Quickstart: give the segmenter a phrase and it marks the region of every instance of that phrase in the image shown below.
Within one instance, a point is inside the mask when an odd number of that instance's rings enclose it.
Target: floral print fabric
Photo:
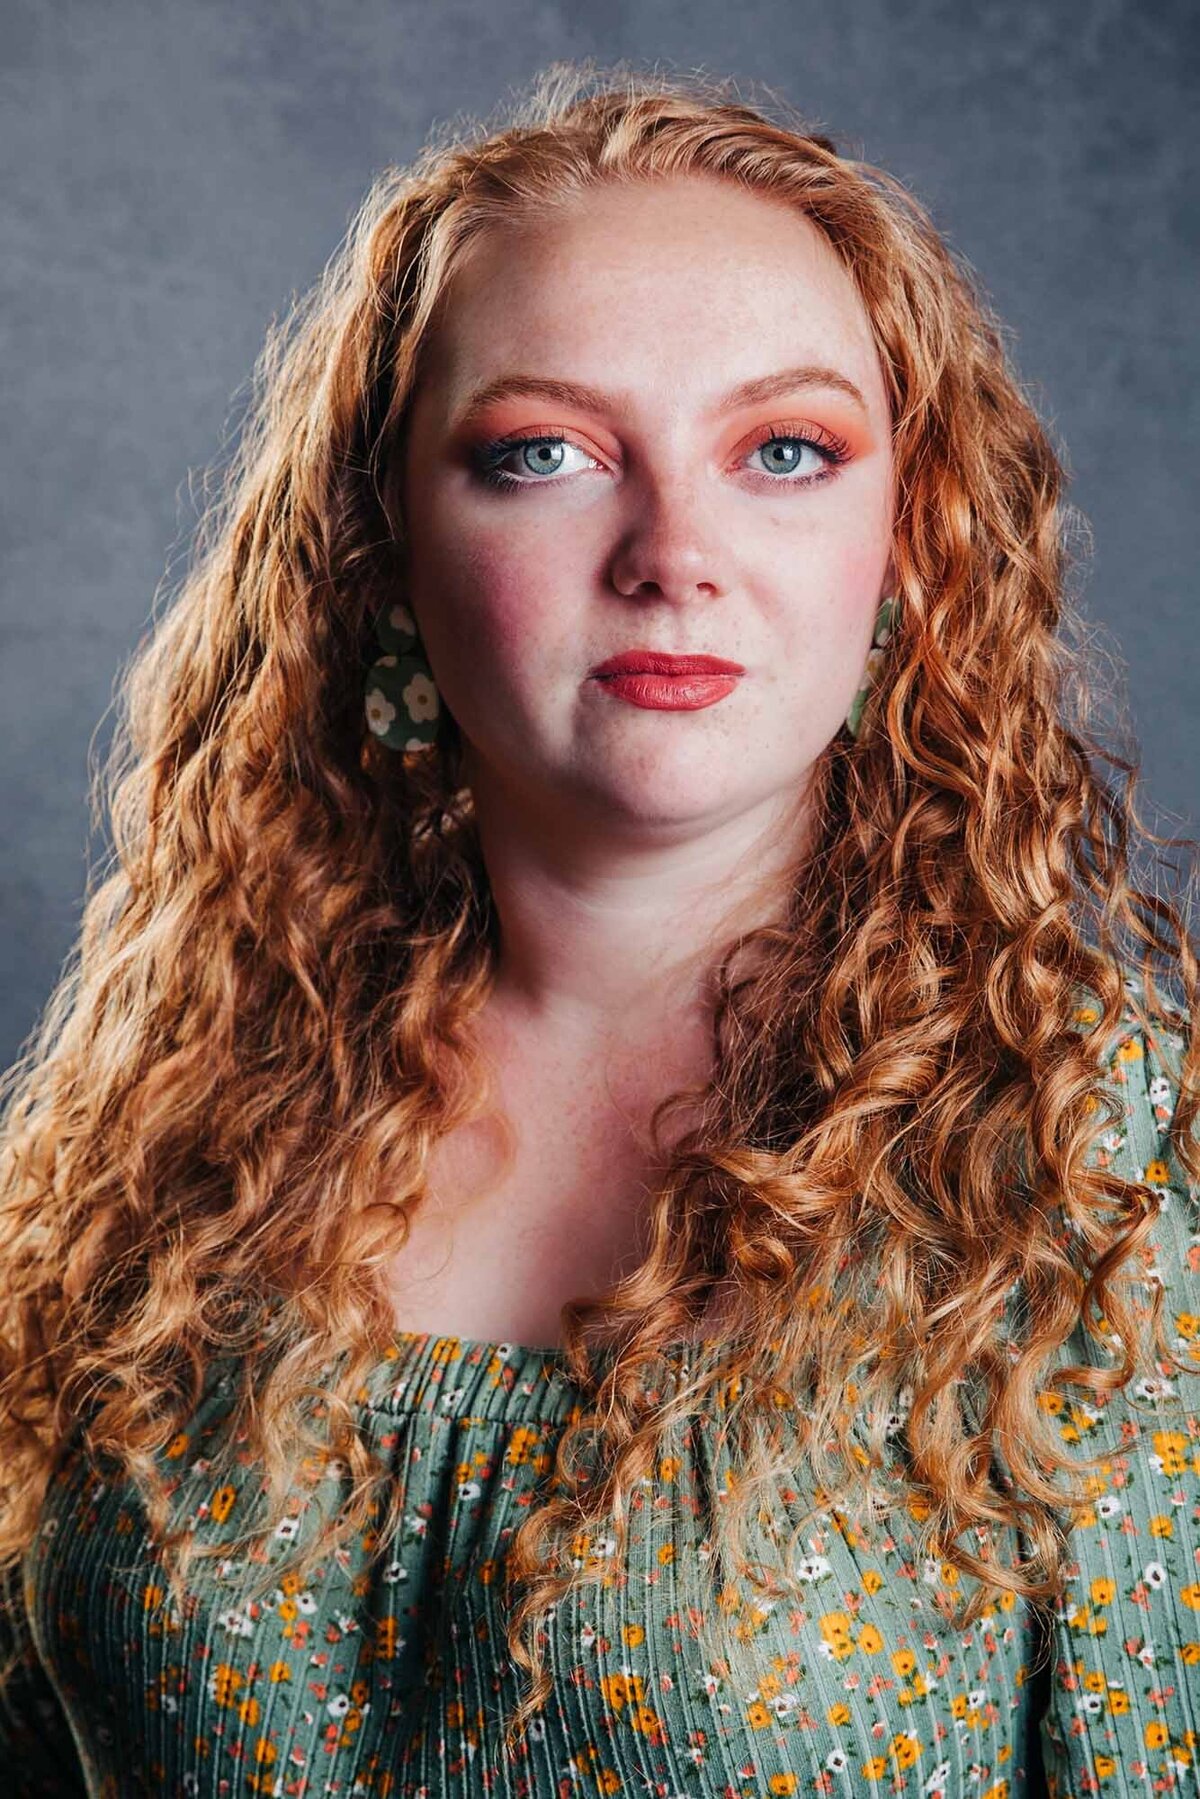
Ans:
[[[696,1415],[667,1446],[631,1512],[629,1547],[617,1565],[609,1538],[579,1539],[577,1555],[612,1562],[601,1585],[568,1597],[551,1620],[553,1694],[515,1763],[500,1755],[502,1721],[522,1687],[507,1660],[499,1573],[507,1541],[532,1503],[578,1396],[554,1351],[412,1334],[399,1337],[360,1395],[362,1428],[406,1491],[403,1531],[382,1557],[368,1531],[302,1586],[287,1573],[261,1604],[236,1601],[237,1564],[222,1565],[231,1597],[208,1572],[180,1609],[169,1598],[137,1497],[74,1454],[59,1466],[22,1571],[29,1634],[12,1591],[6,1617],[23,1655],[0,1712],[4,1792],[124,1799],[124,1795],[369,1795],[414,1799],[448,1795],[655,1795],[659,1798],[877,1794],[943,1799],[1194,1791],[1200,1767],[1200,1436],[1195,1389],[1186,1378],[1147,1380],[1105,1405],[1048,1398],[1064,1442],[1107,1456],[1072,1538],[1072,1576],[1052,1623],[1048,1664],[1038,1673],[1033,1615],[1007,1594],[970,1630],[953,1632],[943,1615],[957,1572],[915,1555],[914,1515],[893,1515],[869,1544],[832,1514],[809,1537],[804,1598],[769,1603],[705,1576],[712,1547],[702,1520],[730,1476],[710,1417]],[[1094,1153],[1164,1190],[1147,1280],[1162,1281],[1167,1340],[1200,1370],[1200,1208],[1166,1142],[1180,1039],[1125,1023],[1108,1067],[1125,1116]],[[215,1485],[206,1449],[231,1397],[233,1369],[217,1366],[201,1409],[163,1453],[177,1483],[173,1501],[216,1532],[250,1502],[253,1475]],[[755,1647],[762,1673],[750,1688],[726,1681],[700,1655],[689,1594],[698,1587]],[[299,1468],[294,1509],[271,1553],[282,1553],[338,1474]],[[1080,1334],[1067,1347],[1073,1359],[1096,1361],[1102,1350]],[[720,1345],[678,1346],[691,1364]]]

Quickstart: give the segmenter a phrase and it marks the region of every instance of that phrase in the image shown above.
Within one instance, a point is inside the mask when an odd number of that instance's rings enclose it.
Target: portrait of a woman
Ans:
[[[1184,1789],[1200,1768],[1200,1080],[1196,953],[1180,908],[1136,873],[1147,832],[1088,730],[1086,653],[1073,642],[1063,467],[967,266],[900,180],[712,78],[552,68],[491,128],[443,137],[377,177],[322,279],[271,333],[256,370],[254,407],[174,601],[125,670],[108,794],[117,856],[85,906],[78,958],[7,1092],[0,1147],[0,1560],[5,1592],[0,1761],[22,1794],[743,1795],[868,1794],[974,1799]]]

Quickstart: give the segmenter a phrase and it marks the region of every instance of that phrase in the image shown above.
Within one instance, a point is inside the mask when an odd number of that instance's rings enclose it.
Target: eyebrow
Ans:
[[[461,416],[463,422],[501,400],[516,395],[538,397],[585,411],[603,412],[617,410],[616,397],[588,385],[535,375],[511,374],[498,377],[476,389],[469,398]],[[853,401],[866,415],[869,411],[863,395],[854,382],[836,369],[806,363],[747,381],[731,389],[714,405],[713,414],[719,416],[749,405],[765,402],[787,392],[819,387],[831,388]]]

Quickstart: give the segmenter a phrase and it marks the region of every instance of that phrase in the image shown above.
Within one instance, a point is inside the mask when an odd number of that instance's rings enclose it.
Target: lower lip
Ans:
[[[599,685],[615,697],[645,709],[699,709],[712,705],[727,695],[737,683],[739,676],[733,674],[668,676],[646,672],[596,677]]]

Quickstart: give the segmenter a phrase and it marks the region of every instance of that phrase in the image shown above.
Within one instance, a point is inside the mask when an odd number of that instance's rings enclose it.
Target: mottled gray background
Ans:
[[[269,319],[317,276],[376,170],[414,154],[432,123],[463,112],[484,113],[555,58],[635,59],[765,82],[856,153],[887,166],[923,198],[1012,328],[1015,364],[1073,471],[1072,498],[1092,522],[1094,553],[1084,603],[1127,666],[1132,719],[1144,745],[1145,807],[1161,830],[1197,827],[1197,272],[1195,124],[1200,15],[1190,0],[1002,0],[972,8],[953,0],[749,0],[735,11],[727,1],[395,0],[251,5],[215,0],[0,0],[0,313],[6,381],[0,618],[0,1066],[12,1061],[39,1011],[77,929],[89,854],[88,765],[109,743],[113,678],[148,623],[154,589],[180,567],[195,512],[188,481],[212,461]]]

